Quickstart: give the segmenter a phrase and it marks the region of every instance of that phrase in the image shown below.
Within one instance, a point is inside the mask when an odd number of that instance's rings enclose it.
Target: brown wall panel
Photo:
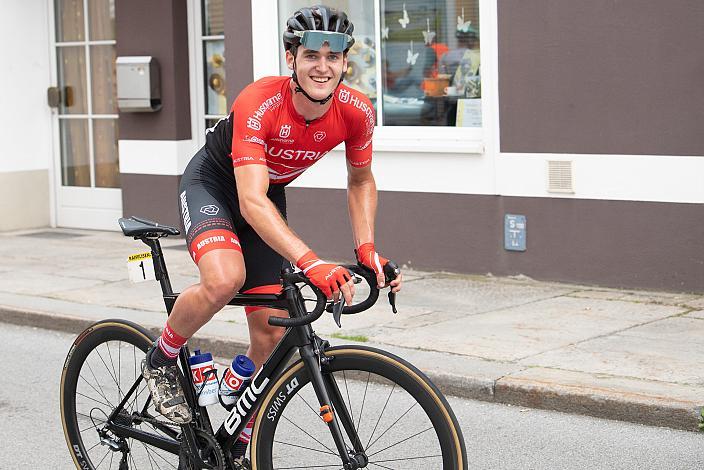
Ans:
[[[121,178],[124,217],[135,216],[147,218],[167,225],[171,225],[182,230],[178,201],[178,189],[180,181],[180,176],[149,175],[139,174],[128,174],[122,173]]]
[[[575,0],[498,0],[501,151],[508,152],[679,155],[704,155],[704,55],[700,51],[704,40],[704,3],[700,0],[595,0],[587,2]]]
[[[229,107],[243,89],[253,81],[252,17],[251,0],[225,0],[225,42],[227,93]],[[277,51],[269,51],[274,55]]]
[[[381,192],[378,212],[376,243],[385,256],[419,269],[502,275],[522,274],[538,279],[619,287],[704,292],[704,206],[696,204],[678,204],[617,201],[485,196],[423,193]],[[352,260],[352,236],[347,216],[345,190],[288,188],[288,209],[290,225],[323,257]],[[526,215],[527,219],[527,252],[510,252],[503,249],[503,220],[506,213]]]
[[[149,55],[156,58],[160,66],[162,106],[160,111],[152,113],[120,113],[120,139],[143,140],[185,140],[191,138],[189,79],[188,23],[186,0],[119,0],[115,2],[116,26],[116,47],[118,56],[128,56]]]

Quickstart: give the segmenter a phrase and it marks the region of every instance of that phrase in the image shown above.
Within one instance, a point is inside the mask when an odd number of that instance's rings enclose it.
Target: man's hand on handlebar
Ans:
[[[349,272],[343,267],[335,264],[323,262],[311,249],[297,261],[296,265],[310,280],[310,281],[324,293],[328,299],[332,298],[334,302],[338,302],[341,293],[347,305],[352,305],[352,299],[354,295],[354,282]]]
[[[360,245],[356,251],[358,261],[365,266],[371,269],[376,273],[377,279],[377,284],[380,289],[386,286],[386,279],[384,267],[389,263],[389,260],[381,256],[377,253],[373,243],[366,243],[361,245]],[[396,293],[401,290],[402,282],[402,275],[399,271],[389,283],[391,288],[391,292]]]

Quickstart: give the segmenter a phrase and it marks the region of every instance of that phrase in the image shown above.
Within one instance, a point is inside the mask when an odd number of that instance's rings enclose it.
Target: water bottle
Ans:
[[[198,398],[198,405],[203,406],[211,405],[218,402],[218,383],[216,371],[211,353],[207,352],[201,354],[200,350],[196,350],[194,355],[189,358],[189,363],[193,380]]]
[[[237,396],[236,392],[241,388],[242,384],[254,374],[255,366],[251,359],[244,355],[237,355],[233,360],[230,366],[225,373],[221,382],[219,391],[221,403],[226,407],[232,406],[236,402]]]

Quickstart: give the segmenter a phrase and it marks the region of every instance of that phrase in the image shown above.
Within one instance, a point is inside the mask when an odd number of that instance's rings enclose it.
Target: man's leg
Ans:
[[[157,411],[176,422],[183,423],[189,422],[192,416],[177,378],[176,362],[181,346],[197,331],[211,319],[214,314],[227,304],[244,283],[245,275],[244,261],[240,251],[232,249],[215,249],[203,254],[198,263],[200,274],[200,283],[187,288],[178,297],[163,331],[155,347],[149,351],[142,370],[149,387]]]

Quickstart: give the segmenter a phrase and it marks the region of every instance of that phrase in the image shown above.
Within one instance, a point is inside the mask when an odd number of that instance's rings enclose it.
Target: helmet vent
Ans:
[[[547,191],[553,193],[565,193],[574,194],[574,187],[572,165],[572,161],[562,160],[548,160],[548,186]]]

